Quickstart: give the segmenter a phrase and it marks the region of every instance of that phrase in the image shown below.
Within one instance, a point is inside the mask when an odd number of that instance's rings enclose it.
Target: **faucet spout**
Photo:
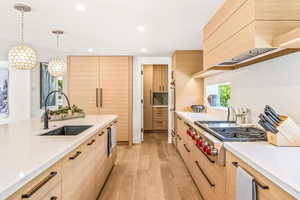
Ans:
[[[44,106],[45,110],[44,117],[44,129],[48,129],[49,127],[49,120],[47,107],[47,103],[50,96],[55,93],[59,93],[63,95],[67,101],[69,110],[71,110],[70,102],[66,94],[61,91],[57,90],[53,90],[55,91],[50,92],[47,96],[45,100]]]

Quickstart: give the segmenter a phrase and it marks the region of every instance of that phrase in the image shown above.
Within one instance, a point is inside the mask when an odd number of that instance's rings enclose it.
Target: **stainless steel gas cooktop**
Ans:
[[[199,127],[203,129],[222,141],[227,142],[231,142],[229,141],[236,142],[242,142],[261,141],[266,141],[267,139],[266,134],[267,133],[262,130],[257,128],[251,127],[242,127],[238,126],[235,122],[229,121],[196,121],[195,124]]]

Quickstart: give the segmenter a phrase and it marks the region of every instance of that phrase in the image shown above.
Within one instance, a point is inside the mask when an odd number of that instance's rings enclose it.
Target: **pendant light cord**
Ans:
[[[21,42],[23,45],[24,41],[24,10],[22,10],[21,13]]]

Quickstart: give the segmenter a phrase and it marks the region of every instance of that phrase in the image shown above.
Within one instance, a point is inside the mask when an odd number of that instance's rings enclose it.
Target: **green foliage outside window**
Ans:
[[[231,94],[231,86],[229,85],[220,85],[219,87],[220,101],[220,105],[224,107],[228,107],[229,105],[228,101],[229,101]]]

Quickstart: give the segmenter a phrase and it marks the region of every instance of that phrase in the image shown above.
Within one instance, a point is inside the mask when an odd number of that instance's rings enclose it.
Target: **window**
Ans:
[[[231,84],[229,83],[221,83],[223,84],[208,85],[206,88],[206,97],[207,105],[211,106],[212,107],[220,107],[220,108],[229,106],[229,102],[231,95]]]

